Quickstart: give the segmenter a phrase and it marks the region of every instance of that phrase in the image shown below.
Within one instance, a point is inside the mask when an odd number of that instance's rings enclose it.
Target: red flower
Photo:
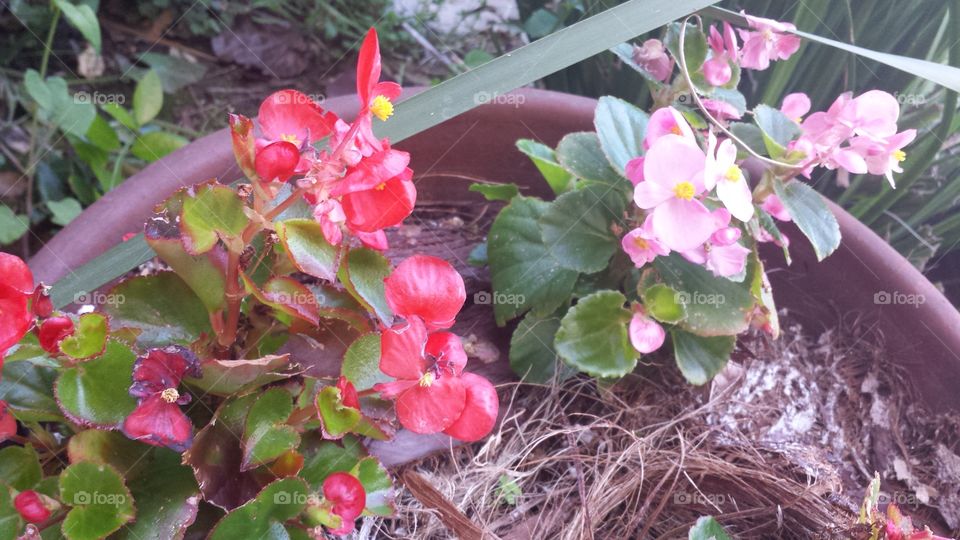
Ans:
[[[385,293],[387,302],[396,315],[406,318],[417,317],[423,320],[429,329],[449,328],[465,302],[466,294],[463,279],[452,265],[440,258],[423,255],[414,255],[402,261],[385,281]]]
[[[254,165],[258,176],[265,182],[277,181],[284,182],[295,173],[305,172],[309,167],[309,161],[301,157],[301,150],[309,148],[312,143],[331,134],[338,117],[331,112],[325,111],[307,95],[293,89],[285,89],[273,93],[262,102],[259,111],[259,121],[263,138],[257,140],[257,149]]]
[[[401,87],[393,82],[380,82],[381,60],[377,32],[372,27],[365,38],[360,50],[357,67],[357,92],[361,106],[357,121],[360,124],[358,128],[358,145],[363,152],[365,146],[377,151],[381,148],[381,143],[372,132],[372,116],[376,116],[383,122],[393,114],[393,105],[392,101],[397,99],[401,93]]]
[[[257,152],[255,160],[255,170],[259,178],[265,182],[285,182],[295,173],[301,158],[299,148],[290,142],[284,141],[277,141],[266,146]]]
[[[74,330],[74,323],[69,317],[63,316],[48,318],[42,322],[38,330],[38,338],[40,346],[49,353],[57,355],[60,351],[60,342],[65,338],[73,334]]]
[[[33,276],[26,264],[16,256],[0,252],[0,368],[2,368],[2,359],[7,349],[18,342],[28,331],[33,322],[33,316],[29,308],[29,301],[34,292]]]
[[[4,401],[0,400],[0,443],[17,434],[17,425],[16,420],[10,410],[8,404]]]
[[[132,374],[133,382],[129,391],[130,395],[138,399],[139,404],[123,423],[122,430],[127,437],[155,446],[165,446],[181,453],[191,447],[193,436],[193,425],[179,407],[190,402],[190,394],[179,394],[178,389],[183,377],[187,375],[199,377],[201,373],[197,357],[187,349],[179,346],[171,346],[163,349],[153,349],[137,359]]]
[[[328,476],[323,483],[322,488],[324,497],[332,506],[330,512],[341,518],[341,527],[329,530],[331,534],[340,535],[345,535],[353,531],[355,525],[355,521],[363,511],[366,505],[366,494],[360,481],[350,474],[343,472],[337,472]]]
[[[360,410],[359,396],[354,385],[346,377],[341,375],[338,379],[336,385],[337,389],[340,391],[341,401],[344,406],[359,410]]]
[[[373,233],[399,224],[413,211],[416,199],[416,189],[412,181],[412,171],[408,167],[399,175],[377,185],[371,189],[349,193],[343,196],[341,201],[347,224],[352,231]]]
[[[36,492],[32,490],[26,490],[19,493],[14,500],[14,506],[22,518],[29,523],[39,524],[44,522],[50,518],[51,512],[46,506],[41,496]]]

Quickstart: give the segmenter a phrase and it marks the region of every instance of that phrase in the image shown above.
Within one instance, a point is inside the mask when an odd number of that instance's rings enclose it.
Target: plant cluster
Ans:
[[[57,531],[70,540],[101,538],[111,535],[181,537],[203,508],[217,517],[210,538],[313,537],[348,534],[359,516],[386,516],[392,512],[392,481],[382,464],[364,448],[364,440],[391,440],[398,425],[417,434],[443,433],[461,441],[477,441],[492,431],[500,403],[491,382],[465,370],[468,360],[460,337],[450,331],[466,298],[463,279],[449,263],[433,256],[413,255],[394,266],[381,252],[388,247],[384,229],[400,224],[412,211],[417,197],[407,155],[373,134],[373,123],[388,120],[401,87],[380,80],[380,55],[376,32],[371,29],[361,48],[357,71],[360,112],[352,122],[344,121],[295,90],[282,90],[268,97],[260,107],[259,130],[250,118],[231,114],[229,121],[237,162],[250,181],[229,187],[214,180],[181,190],[160,205],[145,227],[146,240],[169,270],[129,278],[94,298],[99,305],[78,315],[56,312],[21,260],[8,254],[0,258],[1,350],[7,351],[5,376],[23,388],[36,383],[36,396],[8,395],[9,403],[0,403],[0,439],[15,442],[0,451],[0,538],[15,538],[25,530]]]

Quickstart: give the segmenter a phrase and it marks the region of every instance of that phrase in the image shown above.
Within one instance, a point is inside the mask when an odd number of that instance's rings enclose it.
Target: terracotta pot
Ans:
[[[933,410],[960,409],[960,314],[923,275],[865,226],[836,205],[830,205],[840,224],[844,242],[835,254],[818,264],[809,243],[795,228],[787,227],[794,263],[788,268],[775,248],[764,253],[778,305],[789,309],[793,319],[802,323],[808,332],[835,327],[841,317],[859,316],[863,324],[874,325],[883,336],[889,358],[905,367],[919,395]],[[546,91],[524,89],[509,103],[484,105],[397,145],[412,154],[420,203],[443,201],[482,201],[478,194],[466,191],[472,177],[520,184],[527,194],[550,196],[529,160],[515,149],[514,143],[517,138],[531,138],[554,146],[565,133],[592,129],[595,100]],[[93,205],[55,237],[29,263],[39,278],[50,283],[119,242],[124,233],[140,230],[152,207],[178,188],[216,177],[228,182],[238,178],[227,133],[224,129],[201,139],[142,170]],[[346,117],[356,113],[353,97],[330,99],[325,106]]]

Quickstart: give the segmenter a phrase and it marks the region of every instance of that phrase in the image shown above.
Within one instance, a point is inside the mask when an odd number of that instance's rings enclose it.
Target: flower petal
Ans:
[[[33,322],[33,318],[28,308],[28,296],[6,287],[0,289],[0,359],[6,350],[18,342],[26,334]]]
[[[396,402],[396,408],[398,419],[403,427],[416,433],[429,434],[441,432],[451,426],[461,415],[464,409],[466,401],[466,388],[459,377],[442,376],[437,378],[428,386],[415,385],[400,395]]]
[[[349,226],[352,230],[363,232],[373,232],[397,225],[403,221],[412,212],[416,198],[416,188],[411,180],[412,170],[408,168],[402,174],[387,181],[370,190],[360,191],[346,194],[342,198],[343,209]]]
[[[659,206],[653,211],[652,224],[653,230],[657,237],[665,246],[674,251],[687,251],[697,247],[704,243],[716,229],[715,219],[703,204],[696,200],[687,201],[679,199],[673,199]]]
[[[643,354],[648,354],[660,348],[664,342],[665,338],[665,332],[662,326],[652,319],[641,313],[634,313],[629,325],[629,336],[631,343],[636,350]]]
[[[427,330],[422,320],[417,317],[409,317],[406,321],[383,331],[381,338],[381,345],[380,370],[387,375],[402,380],[419,380],[427,367],[423,358],[424,348],[427,338]]]
[[[189,350],[181,346],[169,346],[162,349],[151,349],[144,355],[138,357],[133,367],[132,379],[133,383],[130,389],[130,395],[139,398],[146,398],[157,392],[170,388],[177,388],[184,376],[201,377],[201,372],[198,357]]]
[[[443,376],[459,376],[462,372],[467,362],[467,355],[463,347],[460,337],[450,332],[437,332],[429,335],[425,348],[425,354],[436,359],[437,365]]]
[[[752,193],[744,177],[741,175],[739,180],[733,181],[722,179],[717,183],[717,196],[734,217],[744,222],[748,221],[753,217],[754,211],[754,207],[752,201]]]
[[[465,371],[460,378],[466,391],[466,399],[463,411],[457,420],[442,432],[461,441],[473,442],[481,439],[489,434],[495,425],[499,409],[499,399],[495,388],[485,377]]]
[[[34,291],[34,282],[32,274],[29,268],[23,260],[16,256],[4,252],[0,252],[0,288],[7,288],[26,295]]]
[[[284,136],[296,138],[299,143],[310,141],[317,141],[330,134],[337,119],[336,115],[331,112],[325,111],[307,95],[292,89],[285,89],[273,93],[264,100],[259,108],[258,119],[264,136],[272,141],[280,140]]]
[[[366,107],[374,96],[372,94],[374,87],[379,80],[381,72],[381,58],[380,54],[378,36],[375,28],[370,28],[361,46],[358,59],[356,75],[357,83],[357,93],[361,102],[361,107]]]
[[[300,161],[300,150],[293,144],[286,141],[278,141],[268,145],[256,153],[255,162],[255,169],[262,182],[285,182],[293,175]]]
[[[74,330],[74,323],[69,317],[63,316],[49,318],[43,321],[38,330],[38,340],[41,348],[51,354],[55,354],[59,353],[59,344],[65,338],[73,334]]]
[[[155,394],[143,400],[125,420],[122,426],[122,431],[128,438],[146,443],[155,446],[167,447],[178,452],[183,452],[190,448],[193,438],[193,427],[190,421],[176,403],[168,403],[164,401],[160,394]]]
[[[654,182],[671,190],[677,184],[681,182],[692,182],[697,188],[697,193],[703,190],[702,177],[706,162],[706,155],[696,144],[680,136],[671,134],[662,136],[648,151],[644,161],[644,177],[646,182]]]
[[[325,479],[322,486],[323,497],[333,504],[331,512],[342,519],[342,527],[330,532],[340,535],[350,532],[354,527],[354,522],[363,511],[366,505],[366,494],[362,484],[357,478],[347,472],[335,472]]]
[[[5,401],[0,400],[0,443],[8,439],[17,433],[17,423],[8,405]]]
[[[420,317],[430,329],[449,328],[465,302],[466,295],[463,279],[451,264],[437,257],[422,255],[414,255],[402,261],[385,281],[385,293],[388,304],[396,314],[406,318],[413,316]]]

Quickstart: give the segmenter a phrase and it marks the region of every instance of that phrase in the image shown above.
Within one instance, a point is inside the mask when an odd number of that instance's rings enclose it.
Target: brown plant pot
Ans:
[[[871,230],[831,202],[843,236],[842,246],[826,260],[818,263],[808,242],[795,227],[787,226],[794,263],[788,267],[776,248],[764,253],[777,305],[788,308],[792,316],[809,332],[836,327],[842,318],[854,317],[881,332],[890,359],[904,366],[919,396],[933,411],[960,410],[960,312],[918,271]],[[477,108],[396,145],[411,154],[420,203],[451,201],[482,204],[482,197],[466,190],[472,178],[518,183],[526,194],[550,197],[535,167],[513,145],[518,138],[532,138],[552,146],[566,133],[591,129],[596,100],[547,91],[526,89],[516,92],[517,98]],[[226,182],[239,178],[226,129],[196,141],[144,169],[103,197],[54,237],[29,263],[38,278],[50,284],[119,242],[125,233],[140,231],[153,206],[181,187],[217,177]],[[356,113],[355,98],[347,96],[329,100],[324,106],[347,118]],[[489,323],[493,313],[486,312]]]

